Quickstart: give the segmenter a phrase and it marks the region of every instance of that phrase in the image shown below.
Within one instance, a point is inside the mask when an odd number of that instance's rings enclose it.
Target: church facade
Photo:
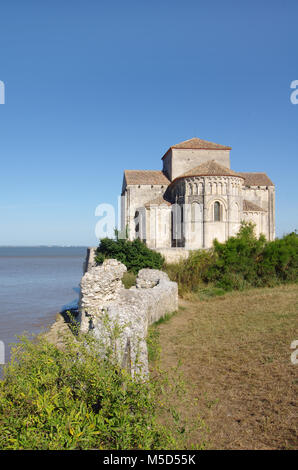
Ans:
[[[151,248],[159,251],[170,261],[176,260],[178,256],[187,256],[189,250],[211,247],[214,239],[223,242],[238,232],[242,221],[252,221],[255,225],[256,235],[264,234],[269,241],[275,239],[275,186],[265,173],[253,173],[235,172],[230,167],[230,147],[194,138],[170,147],[162,158],[163,166],[162,171],[140,170],[124,170],[121,216],[122,230],[127,230],[129,239],[140,238]]]

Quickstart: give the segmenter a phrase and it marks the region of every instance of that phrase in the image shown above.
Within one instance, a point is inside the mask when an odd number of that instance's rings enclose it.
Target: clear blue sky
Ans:
[[[231,159],[232,168],[237,171],[265,171],[276,184],[276,223],[279,236],[298,227],[297,193],[298,155],[298,106],[290,102],[290,83],[298,78],[298,2],[294,0],[193,0],[125,0],[53,0],[45,2],[29,0],[3,0],[0,9],[0,79],[6,84],[6,103],[0,106],[0,245],[72,244],[87,245],[96,243],[94,231],[97,219],[94,214],[97,205],[104,202],[116,205],[124,169],[161,169],[161,157],[169,146],[194,136],[232,146]]]

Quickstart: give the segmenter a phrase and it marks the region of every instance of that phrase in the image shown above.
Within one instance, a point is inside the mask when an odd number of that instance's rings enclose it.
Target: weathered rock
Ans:
[[[123,264],[116,260],[112,259],[107,259],[102,265],[90,268],[84,275],[81,280],[81,288],[79,305],[81,328],[82,332],[87,332],[90,328],[89,324],[93,316],[95,315],[104,308],[106,304],[116,299],[124,288],[123,284],[121,280],[124,273],[127,269]]]
[[[161,280],[169,281],[169,279],[167,274],[161,271],[154,269],[143,269],[139,271],[138,276],[136,280],[136,287],[139,288],[150,288],[154,287],[159,284]]]
[[[102,355],[108,348],[112,348],[118,362],[123,367],[129,369],[132,375],[141,374],[144,378],[148,373],[148,359],[146,339],[148,326],[168,313],[175,311],[178,307],[178,288],[176,283],[170,281],[166,273],[157,270],[143,269],[139,272],[136,282],[136,286],[129,289],[124,289],[121,279],[127,267],[115,260],[106,260],[101,267],[92,267],[83,277],[81,283],[80,315],[81,331],[86,332],[90,331],[98,339],[102,349]]]

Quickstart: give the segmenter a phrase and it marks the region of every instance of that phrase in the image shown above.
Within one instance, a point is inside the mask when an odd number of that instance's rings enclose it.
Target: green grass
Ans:
[[[180,399],[172,398],[171,404],[187,420],[198,414],[202,417],[210,432],[207,437],[209,449],[286,449],[297,448],[297,421],[295,414],[295,408],[297,400],[297,366],[291,363],[291,343],[297,336],[298,290],[296,284],[285,284],[277,287],[253,288],[242,291],[234,291],[200,300],[197,294],[191,294],[188,299],[180,300],[184,307],[183,312],[177,314],[167,323],[157,326],[159,341],[162,349],[160,355],[159,366],[175,380],[171,371],[178,363],[180,372],[184,375],[187,388],[183,399],[188,400],[188,405],[181,404]],[[191,442],[201,442],[203,433],[195,429],[190,438]]]
[[[204,300],[213,299],[214,297],[223,296],[228,293],[222,288],[216,287],[210,285],[209,286],[201,288],[194,292],[194,298],[196,297],[200,300]]]
[[[174,316],[179,312],[175,311],[174,312],[168,313],[148,327],[147,341],[148,357],[149,361],[156,363],[160,359],[161,346],[159,342],[159,331],[157,327],[162,324],[166,323]]]
[[[168,322],[173,316],[177,314],[177,311],[173,311],[175,312],[167,313],[153,324],[155,326],[160,325],[160,324]]]
[[[148,330],[147,341],[148,357],[149,361],[155,363],[159,360],[160,356],[161,348],[159,340],[159,331],[156,327],[156,325],[151,325]]]
[[[125,273],[124,274],[122,278],[122,283],[123,283],[125,288],[128,289],[136,284],[136,274],[130,271],[129,271]]]
[[[186,445],[186,449],[194,449],[203,450],[207,448],[207,443],[209,430],[199,413],[195,412],[186,418],[183,410],[188,409],[194,405],[194,400],[189,396],[186,376],[182,369],[179,361],[178,364],[166,371],[161,366],[161,356],[164,353],[160,335],[160,328],[167,328],[167,324],[171,325],[171,321],[184,312],[185,307],[179,307],[179,310],[166,315],[149,327],[147,338],[148,357],[150,366],[150,377],[163,377],[162,392],[158,401],[158,405],[157,420],[161,423],[171,432],[177,433]],[[199,438],[197,438],[197,433],[198,429],[200,434]],[[195,433],[196,439],[191,438]],[[179,401],[179,407],[176,406]]]

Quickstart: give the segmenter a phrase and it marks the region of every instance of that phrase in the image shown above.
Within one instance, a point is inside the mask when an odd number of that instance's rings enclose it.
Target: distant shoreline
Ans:
[[[67,257],[72,256],[83,255],[86,253],[87,247],[81,246],[71,246],[67,247],[59,246],[19,246],[12,247],[14,246],[0,246],[0,257],[63,257]]]

